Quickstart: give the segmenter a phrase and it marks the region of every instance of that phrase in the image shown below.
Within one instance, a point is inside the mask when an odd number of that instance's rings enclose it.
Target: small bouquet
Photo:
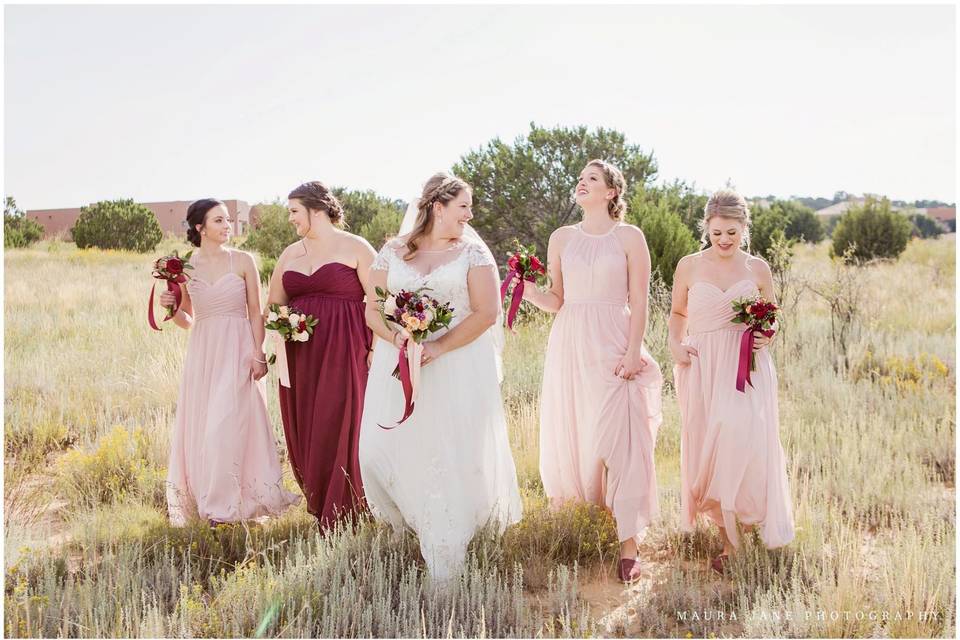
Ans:
[[[421,288],[414,291],[402,290],[395,294],[377,286],[378,305],[381,315],[388,327],[390,323],[397,324],[408,338],[400,352],[397,366],[392,375],[400,380],[403,387],[405,398],[404,416],[392,427],[381,427],[386,429],[395,427],[402,423],[412,414],[419,378],[422,349],[421,343],[432,333],[448,327],[453,317],[453,309],[449,303],[443,303],[423,293],[429,288]]]
[[[748,325],[741,338],[740,354],[736,384],[737,391],[745,392],[745,384],[753,385],[750,380],[750,372],[756,370],[754,350],[754,332],[758,331],[766,337],[771,337],[774,333],[773,326],[776,322],[779,308],[775,303],[767,301],[760,296],[752,298],[741,298],[733,301],[732,305],[735,315],[731,321],[735,323]]]
[[[534,246],[527,247],[514,240],[517,248],[513,254],[509,254],[507,264],[508,272],[501,286],[501,301],[505,300],[510,283],[515,276],[520,276],[520,280],[512,293],[511,303],[507,316],[507,327],[512,330],[520,304],[522,300],[525,282],[531,282],[535,283],[542,279],[546,272],[546,268],[536,255]]]
[[[268,306],[267,321],[265,325],[265,329],[276,331],[285,342],[305,342],[309,339],[318,323],[317,319],[290,306],[273,303]],[[269,359],[269,364],[274,364],[276,360],[276,354],[272,354]]]
[[[179,285],[185,283],[189,277],[185,271],[194,267],[188,262],[192,254],[192,250],[188,252],[181,258],[176,250],[171,254],[160,258],[155,261],[152,273],[153,278],[166,281],[167,289],[174,295],[175,301],[173,307],[165,307],[167,314],[163,321],[167,321],[174,317],[180,307],[182,300],[181,290]],[[154,306],[155,282],[151,290],[148,306],[148,322],[154,330],[161,331],[156,323],[153,311]]]

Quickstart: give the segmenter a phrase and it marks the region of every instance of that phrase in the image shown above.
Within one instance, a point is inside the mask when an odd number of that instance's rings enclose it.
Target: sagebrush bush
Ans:
[[[850,258],[854,263],[862,263],[874,259],[896,259],[904,251],[911,236],[912,225],[906,217],[892,210],[889,199],[878,200],[869,196],[863,205],[851,207],[840,219],[832,235],[831,256],[837,257],[842,256],[852,247]]]
[[[102,201],[81,208],[80,216],[71,231],[73,239],[78,248],[90,248],[129,250],[141,253],[154,250],[163,238],[163,233],[154,213],[146,207],[129,199],[124,200]]]
[[[68,499],[72,508],[81,506],[93,508],[129,497],[137,497],[157,506],[165,505],[165,473],[151,464],[151,443],[142,429],[136,427],[132,431],[117,425],[109,434],[99,440],[92,451],[73,449],[62,456],[57,463],[58,483],[64,496]]]

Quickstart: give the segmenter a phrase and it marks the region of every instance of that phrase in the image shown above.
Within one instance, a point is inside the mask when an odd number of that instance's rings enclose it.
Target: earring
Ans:
[[[205,236],[207,235],[206,232],[207,231],[203,231],[202,230],[201,235]]]

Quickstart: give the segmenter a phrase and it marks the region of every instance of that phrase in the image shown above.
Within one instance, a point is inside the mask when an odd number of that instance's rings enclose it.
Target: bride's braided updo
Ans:
[[[414,227],[406,241],[407,252],[403,259],[408,260],[413,258],[418,250],[418,240],[431,233],[434,222],[434,204],[438,202],[444,206],[453,200],[464,190],[471,191],[471,187],[463,180],[445,172],[437,172],[426,183],[417,204],[418,213]]]

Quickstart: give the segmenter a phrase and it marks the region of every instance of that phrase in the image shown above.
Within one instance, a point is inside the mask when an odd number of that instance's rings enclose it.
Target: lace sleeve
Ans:
[[[380,249],[371,266],[371,270],[385,271],[389,271],[391,260],[392,257],[396,255],[395,248],[397,244],[396,240],[390,240]]]
[[[468,263],[471,268],[475,267],[490,266],[496,267],[497,266],[491,254],[480,245],[474,242],[470,242],[466,249]]]

